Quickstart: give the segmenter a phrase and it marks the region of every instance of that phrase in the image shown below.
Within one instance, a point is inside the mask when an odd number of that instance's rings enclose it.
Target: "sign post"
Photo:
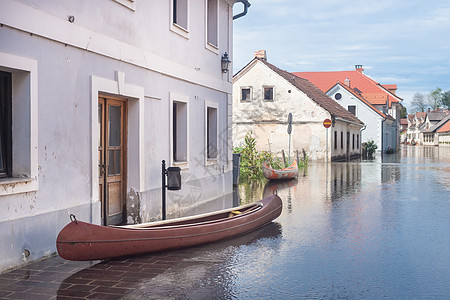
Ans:
[[[290,154],[291,140],[292,124],[292,113],[289,113],[288,118],[288,126],[287,131],[289,135],[289,141],[288,158],[288,165],[290,165]]]
[[[331,128],[332,122],[330,119],[326,119],[323,121],[323,125],[326,129],[326,162],[328,162],[328,130],[330,126]]]

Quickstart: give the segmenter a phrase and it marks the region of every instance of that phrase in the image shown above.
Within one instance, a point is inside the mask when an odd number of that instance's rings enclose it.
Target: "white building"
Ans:
[[[232,53],[232,7],[235,2],[243,2],[246,13],[248,1],[222,0],[133,1],[128,0],[74,1],[0,0],[0,88],[2,117],[0,179],[0,271],[55,252],[55,240],[60,229],[69,222],[69,214],[75,214],[78,219],[99,224],[135,223],[161,218],[161,164],[164,159],[168,166],[180,166],[183,183],[182,191],[168,193],[167,208],[169,217],[178,214],[184,209],[203,204],[232,192],[231,105],[232,79],[230,73],[222,72],[221,63],[224,53]]]
[[[289,148],[289,137],[287,130],[289,112],[293,115],[291,142],[291,149],[300,151],[304,150],[311,160],[325,160],[327,157],[332,160],[348,160],[354,157],[360,157],[361,151],[360,131],[364,124],[356,117],[334,101],[310,82],[280,69],[266,61],[264,51],[261,58],[255,58],[234,76],[233,87],[233,145],[238,146],[243,143],[244,138],[248,131],[252,130],[257,140],[258,151],[270,151],[280,156],[281,149],[287,153]],[[329,118],[332,122],[332,126],[327,130],[322,123]]]
[[[366,125],[361,132],[361,138],[362,142],[373,141],[378,146],[378,151],[385,152],[391,150],[396,149],[397,137],[396,132],[397,130],[396,121],[393,117],[382,112],[376,108],[360,94],[345,84],[339,82],[328,91],[327,94],[329,96],[342,106],[352,113]]]

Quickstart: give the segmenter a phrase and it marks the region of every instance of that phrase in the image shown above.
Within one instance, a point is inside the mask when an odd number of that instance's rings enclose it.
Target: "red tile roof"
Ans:
[[[377,113],[383,117],[386,118],[386,115],[377,109],[368,101],[359,93],[353,89],[350,88],[346,85],[339,82],[332,87],[339,85],[351,93],[361,101],[371,108],[372,109]]]
[[[439,133],[444,132],[450,132],[450,121],[449,121],[441,127],[437,132]]]
[[[286,71],[280,69],[264,60],[257,58],[253,58],[263,63],[286,80],[297,88],[303,92],[311,99],[334,116],[359,124],[364,125],[364,123],[351,113],[329,97],[325,92],[321,90],[309,81],[303,78],[294,75]]]
[[[386,87],[392,88],[397,85],[384,85],[384,87],[374,80],[359,71],[355,70],[353,71],[336,71],[314,72],[294,72],[295,75],[310,81],[323,91],[327,91],[338,82],[344,82],[349,79],[351,89],[352,88],[357,88],[361,93],[364,98],[374,105],[385,105],[389,100],[389,108],[394,103],[400,102],[402,99],[391,92]]]

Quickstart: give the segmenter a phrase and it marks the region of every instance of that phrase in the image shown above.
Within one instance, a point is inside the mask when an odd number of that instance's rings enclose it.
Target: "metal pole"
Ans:
[[[166,220],[166,175],[165,160],[162,160],[162,220]]]
[[[328,128],[326,128],[326,161],[328,164]]]
[[[288,157],[288,165],[290,165],[290,155],[291,141],[291,134],[289,134],[289,142]]]

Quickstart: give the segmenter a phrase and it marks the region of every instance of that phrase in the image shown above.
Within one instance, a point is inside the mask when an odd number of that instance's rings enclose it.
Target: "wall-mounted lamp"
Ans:
[[[228,53],[226,51],[221,58],[221,63],[222,71],[223,73],[227,73],[229,70],[229,66],[231,62],[229,59]]]
[[[162,160],[162,220],[166,220],[166,188],[169,190],[180,190],[181,188],[181,176],[180,172],[182,170],[178,167],[170,167],[166,169],[165,162],[165,160]],[[166,176],[167,178],[167,185],[166,182]]]

